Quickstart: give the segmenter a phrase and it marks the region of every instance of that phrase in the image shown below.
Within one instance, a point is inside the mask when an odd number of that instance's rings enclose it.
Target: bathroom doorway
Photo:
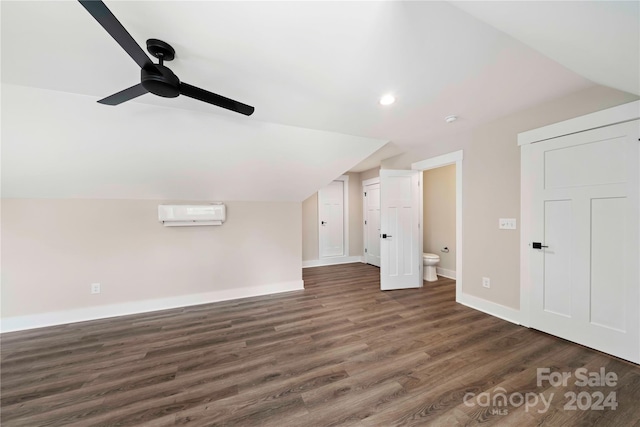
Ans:
[[[440,255],[440,261],[436,268],[437,275],[446,276],[452,276],[456,284],[456,302],[462,302],[462,274],[463,270],[462,257],[462,207],[463,151],[462,150],[423,160],[412,164],[411,169],[425,172],[453,165],[453,169],[443,171],[455,174],[455,190],[453,196],[455,200],[455,232],[454,236],[444,237],[435,236],[432,241],[428,235],[430,226],[429,219],[425,217],[425,204],[430,200],[431,196],[425,197],[424,192],[433,185],[424,182],[423,174],[423,191],[420,217],[423,218],[421,241],[424,249],[428,248],[430,253]],[[448,243],[452,238],[454,242],[453,246]],[[442,252],[446,246],[449,252]],[[446,259],[446,264],[440,263]],[[423,282],[426,287],[429,282]],[[436,175],[442,171],[435,171]],[[426,209],[427,215],[430,209]],[[454,203],[450,200],[449,205]],[[449,192],[448,197],[452,196]]]
[[[423,251],[427,263],[435,263],[435,272],[438,276],[456,280],[456,219],[455,215],[456,207],[456,165],[452,164],[423,171],[423,212],[422,217]],[[435,278],[433,274],[428,274],[430,269],[425,265],[424,281],[429,281]]]

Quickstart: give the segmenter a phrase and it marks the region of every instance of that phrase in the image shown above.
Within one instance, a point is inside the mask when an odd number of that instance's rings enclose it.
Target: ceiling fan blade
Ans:
[[[117,93],[107,97],[98,101],[98,103],[109,105],[117,105],[124,102],[135,98],[149,92],[140,84],[138,84],[123,90]]]
[[[141,68],[156,68],[147,55],[102,1],[96,0],[78,0],[82,5],[98,22],[135,61]]]
[[[254,112],[255,108],[253,107],[225,97],[185,83],[181,81],[180,86],[180,94],[208,103],[239,113],[249,116]]]

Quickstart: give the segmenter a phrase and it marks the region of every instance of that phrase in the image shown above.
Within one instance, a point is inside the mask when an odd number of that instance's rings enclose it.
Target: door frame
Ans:
[[[518,144],[521,149],[521,197],[520,210],[521,214],[520,239],[520,322],[522,326],[530,327],[530,306],[531,300],[530,295],[532,291],[530,258],[529,257],[529,243],[533,238],[531,230],[532,213],[533,177],[533,170],[530,163],[531,144],[563,136],[638,119],[640,118],[640,101],[635,101],[614,107],[528,131],[518,134]]]
[[[363,195],[366,191],[366,187],[370,185],[380,184],[380,177],[375,177],[370,179],[364,180],[362,182],[362,204],[363,210],[362,208],[363,217],[362,221],[363,227],[363,248],[367,248],[367,235],[365,229],[365,222],[367,218],[366,203],[366,197]],[[367,261],[367,257],[366,253],[363,253],[363,262],[366,263]]]
[[[463,179],[463,150],[461,150],[426,159],[418,162],[412,163],[411,170],[424,171],[450,165],[456,165],[456,302],[465,304],[462,289],[463,289],[463,263],[462,256],[463,252],[462,225],[462,207],[463,201],[462,197]],[[423,238],[423,202],[423,188],[420,193],[419,216],[421,220],[420,239],[421,245]]]
[[[349,175],[343,175],[331,181],[343,181],[343,238],[344,252],[342,256],[323,257],[322,254],[321,239],[320,235],[321,231],[320,224],[320,211],[321,209],[320,190],[318,190],[317,210],[318,220],[317,228],[318,238],[318,259],[322,260],[342,258],[349,258],[349,204],[348,206],[349,196],[348,190],[349,184]]]

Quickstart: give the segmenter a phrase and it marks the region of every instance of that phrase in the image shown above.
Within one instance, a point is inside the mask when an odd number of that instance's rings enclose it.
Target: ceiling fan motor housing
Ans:
[[[176,75],[168,68],[162,65],[155,64],[155,69],[150,69],[148,70],[144,68],[141,69],[141,84],[146,90],[156,95],[169,98],[177,97],[180,93],[180,81]]]

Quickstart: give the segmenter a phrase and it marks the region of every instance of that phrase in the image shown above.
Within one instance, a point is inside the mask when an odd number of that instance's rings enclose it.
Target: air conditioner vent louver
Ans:
[[[222,203],[214,203],[216,204],[198,205],[158,205],[158,219],[166,226],[193,226],[216,225],[221,225],[226,219],[226,206]]]

